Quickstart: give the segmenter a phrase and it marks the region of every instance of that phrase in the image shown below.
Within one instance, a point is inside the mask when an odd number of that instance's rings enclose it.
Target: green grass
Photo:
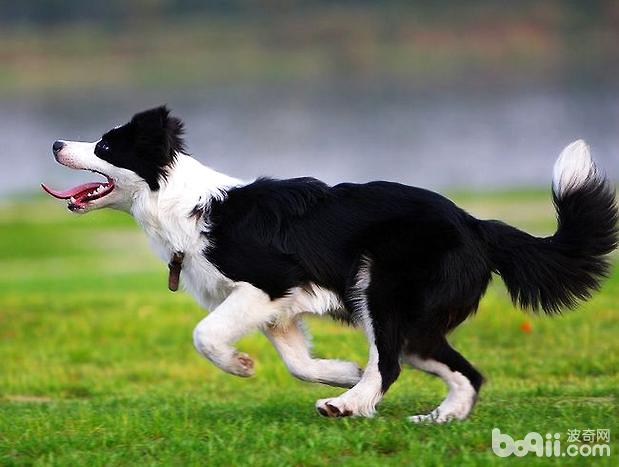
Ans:
[[[476,316],[452,334],[452,342],[483,371],[488,379],[473,415],[467,421],[438,426],[409,424],[404,416],[430,411],[446,393],[439,379],[406,369],[383,401],[374,419],[325,419],[314,413],[314,400],[340,393],[340,389],[300,382],[290,377],[266,339],[257,333],[242,340],[238,346],[256,358],[256,377],[244,380],[225,374],[201,358],[192,348],[191,332],[205,313],[186,295],[166,291],[166,268],[150,255],[144,237],[126,214],[102,211],[83,217],[71,216],[55,201],[38,199],[0,204],[0,465],[131,465],[135,464],[194,465],[314,465],[332,463],[348,465],[441,465],[498,464],[580,464],[588,459],[496,458],[489,447],[493,426],[521,440],[528,431],[560,432],[565,442],[568,429],[610,428],[612,457],[595,459],[596,464],[616,465],[618,427],[616,401],[619,384],[619,329],[618,308],[619,276],[616,272],[592,301],[561,318],[529,317],[513,309],[499,280],[494,282]],[[553,230],[553,213],[548,194],[531,191],[496,194],[459,194],[455,198],[476,215],[503,219],[539,234]],[[326,320],[311,320],[316,354],[365,361],[366,347],[361,333]],[[532,322],[532,333],[525,333],[519,328],[526,319]]]

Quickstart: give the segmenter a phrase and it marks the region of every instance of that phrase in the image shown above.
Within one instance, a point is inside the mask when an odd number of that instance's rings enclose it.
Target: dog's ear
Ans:
[[[164,105],[135,114],[131,122],[136,131],[138,144],[149,146],[154,150],[154,146],[158,146],[159,151],[156,151],[160,157],[167,158],[171,163],[175,158],[177,152],[186,152],[183,138],[184,130],[184,123],[178,118],[170,115],[170,110]]]
[[[169,111],[164,105],[163,107],[165,115],[164,119],[167,136],[169,142],[170,150],[175,153],[186,153],[185,143],[183,137],[185,130],[184,123],[181,119],[169,115]]]
[[[159,189],[159,180],[166,178],[168,169],[175,161],[178,153],[185,153],[185,148],[182,136],[184,131],[183,121],[170,115],[169,109],[165,106],[160,106],[134,115],[129,125],[134,133],[134,152],[135,156],[134,165],[136,170],[148,183],[152,190]]]

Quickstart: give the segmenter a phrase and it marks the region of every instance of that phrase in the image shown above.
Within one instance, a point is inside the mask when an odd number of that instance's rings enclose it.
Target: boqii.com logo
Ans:
[[[501,432],[499,428],[492,428],[492,450],[498,457],[507,457],[513,454],[518,457],[522,457],[531,452],[540,457],[562,457],[566,456],[573,457],[579,456],[586,457],[594,456],[595,457],[610,456],[610,429],[570,429],[567,433],[566,447],[562,445],[561,433],[548,433],[544,436],[536,432],[530,432],[521,440],[515,440],[509,435]]]

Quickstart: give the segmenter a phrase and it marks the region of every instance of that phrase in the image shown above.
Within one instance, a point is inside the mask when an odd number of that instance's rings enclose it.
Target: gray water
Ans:
[[[457,188],[487,189],[524,186],[546,186],[550,183],[552,163],[564,145],[578,138],[584,138],[591,144],[596,157],[614,180],[619,179],[619,89],[549,90],[442,92],[425,93],[392,86],[338,86],[299,87],[260,86],[224,87],[208,90],[82,92],[43,97],[5,98],[0,104],[0,158],[3,168],[0,172],[0,195],[34,192],[42,181],[63,189],[74,182],[86,181],[93,176],[58,167],[51,156],[51,144],[56,139],[94,141],[104,131],[129,119],[134,112],[166,102],[186,121],[188,148],[193,155],[213,168],[247,180],[262,175],[285,177],[312,175],[329,182],[387,179],[436,189]]]

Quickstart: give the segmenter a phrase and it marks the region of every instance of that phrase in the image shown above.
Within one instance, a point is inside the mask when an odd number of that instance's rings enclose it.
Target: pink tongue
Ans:
[[[83,184],[67,190],[63,191],[59,191],[49,188],[45,184],[41,184],[42,188],[48,193],[54,197],[60,199],[68,199],[86,191],[90,192],[95,189],[104,184],[93,182],[91,183]]]

